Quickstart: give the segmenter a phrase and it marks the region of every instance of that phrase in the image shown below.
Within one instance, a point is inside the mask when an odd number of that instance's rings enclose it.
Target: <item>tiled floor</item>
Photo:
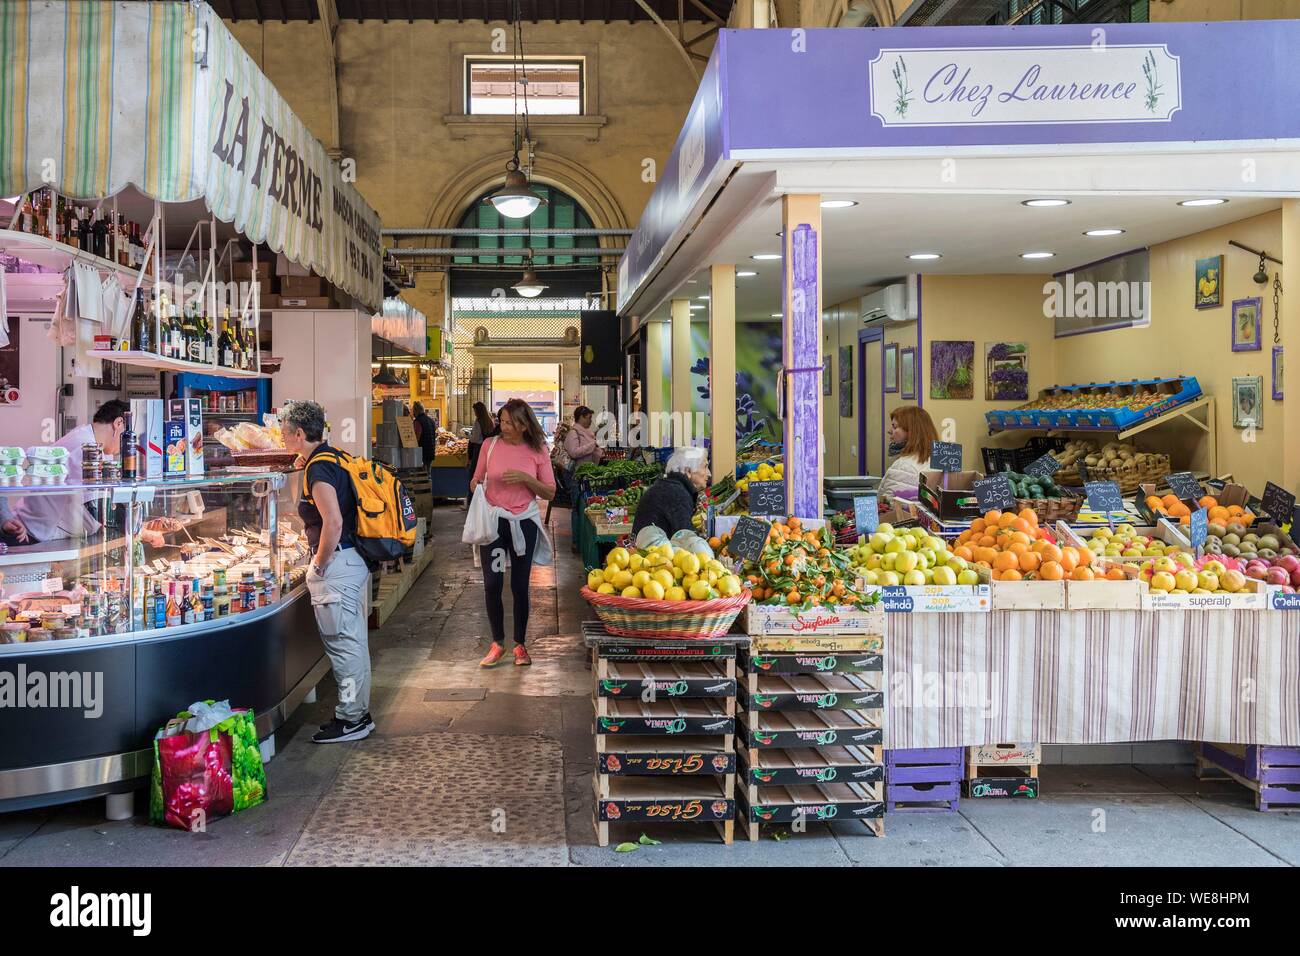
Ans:
[[[312,746],[309,735],[332,711],[335,687],[327,677],[316,704],[301,708],[277,735],[278,754],[268,766],[271,800],[262,807],[211,824],[206,833],[192,834],[149,826],[142,814],[129,822],[105,822],[102,800],[0,816],[0,865],[225,865],[476,864],[638,866],[666,863],[696,866],[794,864],[816,866],[887,865],[941,866],[1092,865],[1292,865],[1300,863],[1300,813],[1258,814],[1244,789],[1230,782],[1196,780],[1189,765],[1079,765],[1069,748],[1042,770],[1042,796],[1036,801],[962,801],[956,814],[890,814],[883,840],[853,822],[809,826],[807,833],[723,847],[712,828],[690,825],[647,827],[645,831],[664,843],[624,854],[596,846],[592,824],[590,671],[576,633],[587,609],[576,595],[583,573],[568,548],[568,512],[555,511],[558,564],[534,572],[529,637],[534,666],[478,669],[488,630],[479,576],[458,536],[464,512],[449,507],[435,516],[437,558],[384,629],[372,635],[376,736],[354,745]],[[640,829],[615,830],[614,841],[635,839]]]

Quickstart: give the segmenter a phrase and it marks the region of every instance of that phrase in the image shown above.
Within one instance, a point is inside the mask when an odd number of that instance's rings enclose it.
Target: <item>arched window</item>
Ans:
[[[594,223],[573,197],[551,186],[534,183],[531,188],[546,200],[528,220],[503,218],[486,199],[497,187],[488,190],[468,209],[458,224],[458,228],[501,229],[592,229]],[[518,249],[529,247],[535,250],[534,263],[538,267],[550,266],[599,265],[599,257],[575,255],[572,250],[599,247],[599,238],[595,236],[534,235],[530,237],[522,235],[506,236],[487,235],[454,237],[453,248]],[[521,265],[525,258],[521,255],[495,254],[455,256],[452,265],[508,266]],[[541,253],[543,249],[554,252]]]

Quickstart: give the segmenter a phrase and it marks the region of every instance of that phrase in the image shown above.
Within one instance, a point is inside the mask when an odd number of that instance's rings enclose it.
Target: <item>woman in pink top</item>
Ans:
[[[485,667],[494,666],[504,656],[504,621],[503,598],[505,564],[509,562],[513,604],[515,665],[531,664],[524,642],[529,612],[529,578],[533,563],[550,564],[552,547],[542,525],[537,497],[550,501],[555,495],[554,475],[541,428],[529,404],[517,398],[507,402],[500,412],[500,435],[484,442],[470,486],[471,494],[484,481],[487,501],[497,519],[498,537],[492,544],[480,546],[487,610],[492,630],[492,645],[480,664]]]

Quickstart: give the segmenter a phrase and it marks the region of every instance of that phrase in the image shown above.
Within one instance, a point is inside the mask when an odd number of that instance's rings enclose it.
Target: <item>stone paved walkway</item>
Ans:
[[[787,840],[721,846],[712,827],[687,825],[646,828],[664,844],[622,854],[597,847],[592,826],[590,674],[577,632],[586,609],[577,596],[582,570],[569,548],[567,511],[554,512],[558,565],[534,570],[529,639],[534,666],[479,669],[488,631],[479,575],[459,537],[463,512],[450,506],[435,513],[435,560],[385,627],[372,635],[376,736],[355,744],[315,747],[308,738],[333,711],[334,685],[322,681],[318,703],[300,708],[277,735],[278,754],[268,766],[271,799],[265,806],[213,823],[206,834],[191,834],[149,826],[142,794],[132,821],[105,822],[102,800],[0,816],[0,865],[342,865],[353,864],[692,865],[994,865],[1293,865],[1300,862],[1300,813],[1264,814],[1254,811],[1243,789],[1232,783],[1196,781],[1189,766],[1045,766],[1040,800],[1019,802],[962,801],[959,814],[889,815],[885,839],[876,839],[856,822],[817,825]],[[622,830],[614,840],[635,838],[637,830]]]

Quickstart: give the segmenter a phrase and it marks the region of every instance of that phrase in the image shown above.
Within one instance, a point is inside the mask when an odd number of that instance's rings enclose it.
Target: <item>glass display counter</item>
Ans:
[[[132,790],[148,780],[154,732],[171,716],[199,699],[225,699],[257,713],[259,736],[270,736],[328,669],[304,583],[311,552],[296,511],[302,472],[235,472],[124,483],[0,483],[0,703],[0,811]],[[30,533],[25,542],[14,518]]]

